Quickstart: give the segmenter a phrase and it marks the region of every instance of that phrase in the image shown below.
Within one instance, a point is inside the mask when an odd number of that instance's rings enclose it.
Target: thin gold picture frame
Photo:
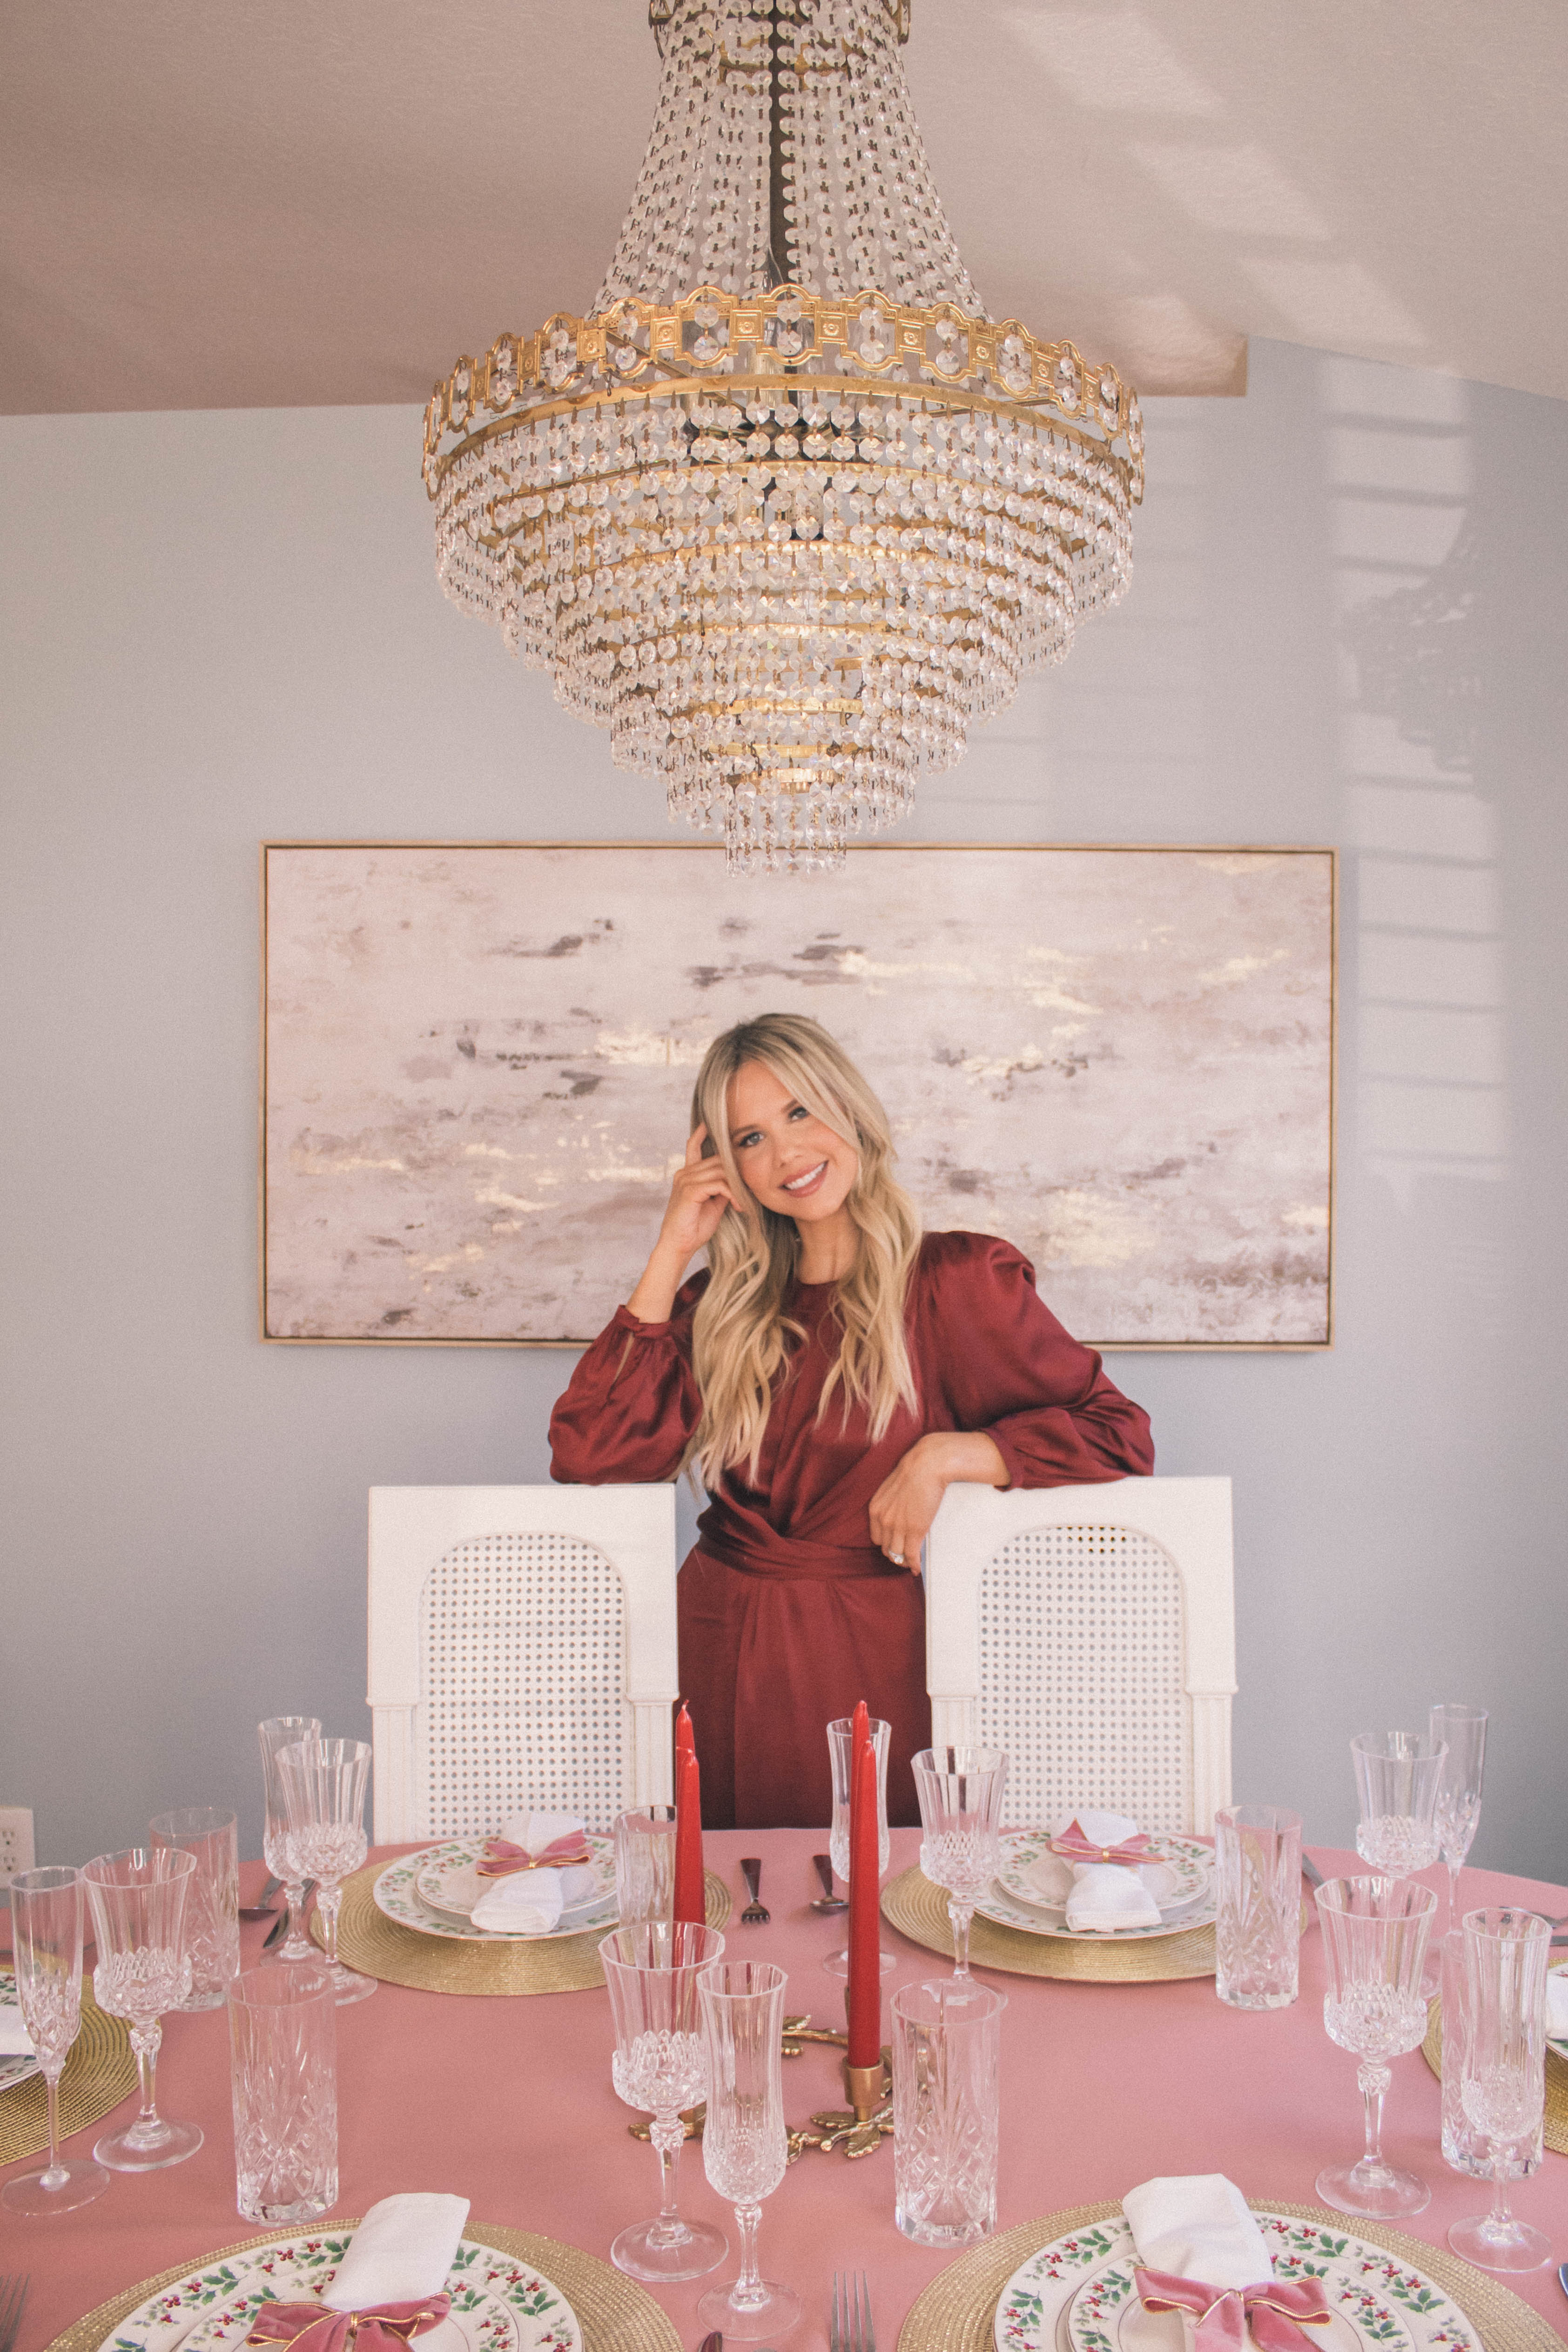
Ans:
[[[298,1335],[273,1332],[267,1323],[267,1195],[269,859],[274,853],[305,850],[495,850],[682,852],[723,856],[722,847],[701,841],[563,840],[557,838],[385,838],[333,836],[263,841],[259,845],[260,956],[257,1172],[257,1277],[258,1337],[268,1346],[318,1348],[536,1349],[581,1349],[591,1338],[444,1337],[391,1332],[384,1335]],[[1328,1218],[1324,1337],[1307,1340],[1096,1340],[1105,1354],[1323,1354],[1334,1347],[1334,1242],[1337,1203],[1340,883],[1338,849],[1327,844],[1090,842],[894,842],[860,844],[848,854],[856,860],[894,851],[946,854],[1069,851],[1122,854],[1241,855],[1327,858],[1330,877]]]

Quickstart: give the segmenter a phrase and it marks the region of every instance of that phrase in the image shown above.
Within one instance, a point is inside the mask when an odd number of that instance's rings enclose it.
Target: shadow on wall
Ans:
[[[1497,812],[1478,787],[1476,772],[1480,675],[1476,604],[1479,550],[1469,511],[1471,483],[1470,388],[1459,381],[1334,359],[1322,367],[1338,635],[1342,656],[1342,760],[1345,794],[1344,840],[1357,854],[1354,954],[1361,1032],[1354,1139],[1361,1160],[1407,1212],[1424,1178],[1496,1185],[1507,1177],[1509,1143]],[[1479,1287],[1490,1270],[1463,1265],[1452,1271]]]

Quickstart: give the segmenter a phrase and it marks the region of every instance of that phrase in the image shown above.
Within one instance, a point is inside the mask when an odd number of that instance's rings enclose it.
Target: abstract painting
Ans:
[[[768,1010],[803,1010],[823,1022],[866,1073],[891,1115],[901,1176],[929,1226],[1002,1234],[1028,1255],[1043,1297],[1071,1332],[1097,1347],[1322,1347],[1329,1341],[1334,872],[1331,850],[922,846],[856,849],[838,874],[727,881],[720,851],[701,846],[284,845],[265,850],[263,1332],[277,1340],[572,1344],[592,1338],[637,1281],[687,1135],[692,1079],[709,1040],[736,1020]]]

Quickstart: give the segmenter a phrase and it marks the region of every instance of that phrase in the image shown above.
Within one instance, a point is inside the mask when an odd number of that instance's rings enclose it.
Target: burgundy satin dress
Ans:
[[[678,1576],[679,1667],[700,1761],[706,1827],[826,1826],[831,1815],[825,1723],[865,1698],[872,1716],[891,1723],[887,1813],[894,1824],[919,1821],[909,1757],[929,1743],[923,1585],[917,1575],[894,1566],[871,1542],[867,1507],[904,1453],[926,1432],[985,1432],[1000,1451],[1013,1486],[1038,1487],[1148,1475],[1155,1460],[1147,1416],[1109,1381],[1097,1355],[1071,1339],[1039,1298],[1030,1265],[997,1237],[958,1232],[926,1234],[908,1286],[907,1329],[920,1411],[901,1410],[874,1445],[861,1409],[845,1420],[835,1395],[820,1424],[815,1411],[837,1344],[833,1285],[797,1285],[787,1309],[808,1331],[773,1396],[755,1486],[728,1471],[698,1521],[699,1539]],[[674,1477],[700,1411],[691,1357],[693,1311],[708,1278],[706,1270],[682,1287],[669,1322],[641,1324],[623,1306],[581,1358],[551,1418],[552,1476],[569,1484],[654,1483]]]

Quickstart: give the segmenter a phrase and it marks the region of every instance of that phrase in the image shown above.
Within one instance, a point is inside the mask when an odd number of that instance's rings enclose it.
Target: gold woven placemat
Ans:
[[[1020,2225],[965,2254],[931,2282],[912,2307],[898,2335],[897,2352],[994,2352],[994,2313],[1008,2281],[1029,2257],[1056,2239],[1121,2214],[1118,2202],[1102,2202],[1068,2209]],[[1486,2352],[1563,2352],[1563,2341],[1531,2305],[1445,2248],[1317,2206],[1263,2198],[1249,2200],[1255,2210],[1277,2213],[1346,2231],[1427,2274],[1451,2296],[1478,2331]]]
[[[1010,1929],[977,1916],[971,1924],[970,1963],[1002,1971],[1052,1979],[1123,1982],[1153,1982],[1212,1976],[1217,1967],[1213,1925],[1170,1937],[1123,1941],[1078,1941]],[[948,1958],[954,1952],[946,1891],[930,1883],[916,1865],[890,1882],[883,1893],[881,1909],[891,1924],[912,1940]]]
[[[80,2032],[67,2059],[59,2084],[59,2137],[63,2140],[101,2120],[137,2085],[137,2069],[125,2022],[100,2011],[85,1981],[82,1989]],[[47,2092],[41,2074],[0,2095],[0,2165],[46,2151],[47,2147]]]
[[[1545,2105],[1543,2124],[1543,2141],[1547,2147],[1568,2156],[1568,2062],[1549,2047],[1545,2065]],[[1435,1997],[1429,2004],[1427,2032],[1421,2049],[1432,2072],[1441,2080],[1442,2063],[1441,2003]]]
[[[464,2236],[538,2270],[564,2293],[580,2324],[585,2352],[682,2352],[681,2340],[661,2307],[646,2291],[601,2260],[554,2238],[498,2226],[470,2225]],[[218,2260],[299,2236],[299,2230],[267,2232],[216,2249],[209,2255],[181,2263],[107,2300],[57,2337],[47,2352],[97,2352],[111,2330],[148,2298]],[[324,2230],[353,2229],[359,2220],[330,2220],[320,2224]]]
[[[596,1948],[610,1928],[600,1927],[580,1935],[533,1941],[484,1943],[423,1935],[391,1920],[374,1906],[372,1888],[385,1864],[369,1865],[345,1882],[339,1933],[339,1958],[348,1966],[386,1982],[461,1995],[537,1994],[601,1988],[604,1980]],[[731,1898],[725,1882],[711,1871],[706,1873],[706,1925],[722,1928],[731,1913]],[[323,1939],[319,1913],[312,1915],[311,1932],[319,1945]]]

